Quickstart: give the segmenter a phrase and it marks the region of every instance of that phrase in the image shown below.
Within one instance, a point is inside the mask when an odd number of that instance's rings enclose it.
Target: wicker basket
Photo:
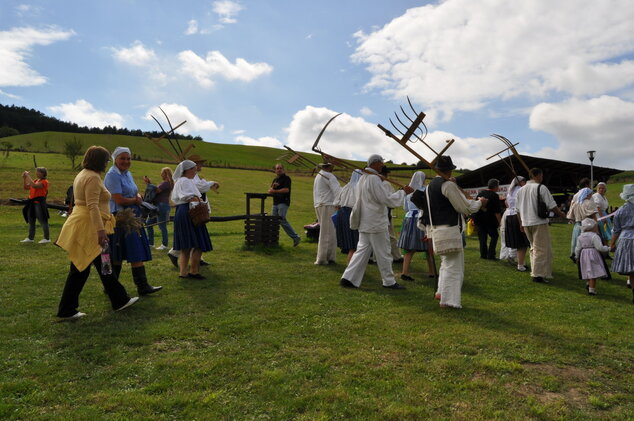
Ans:
[[[201,204],[189,209],[189,215],[192,221],[195,226],[199,226],[203,225],[208,222],[210,219],[208,207],[206,204]]]

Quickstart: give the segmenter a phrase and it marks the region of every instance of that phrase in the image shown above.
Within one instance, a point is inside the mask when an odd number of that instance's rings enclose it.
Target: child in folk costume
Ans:
[[[583,279],[587,281],[586,287],[589,295],[596,295],[596,279],[607,275],[604,261],[599,252],[609,252],[609,247],[602,244],[602,241],[597,232],[597,223],[593,219],[585,218],[581,224],[582,232],[577,239],[575,254],[578,263],[580,279]]]

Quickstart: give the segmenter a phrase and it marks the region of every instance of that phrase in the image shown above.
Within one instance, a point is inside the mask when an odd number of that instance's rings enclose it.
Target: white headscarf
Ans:
[[[196,163],[190,160],[185,160],[181,162],[180,162],[176,168],[173,175],[173,179],[175,182],[180,178],[182,177],[184,172],[194,167],[196,167]]]
[[[625,201],[627,201],[633,204],[634,204],[634,184],[627,184],[623,186],[623,190],[621,194],[620,192],[620,197]]]
[[[584,218],[581,223],[581,227],[583,232],[587,232],[593,230],[593,229],[596,225],[596,221],[590,218]]]
[[[510,185],[509,190],[508,188],[509,193],[512,192],[515,187],[519,186],[520,182],[527,180],[522,176],[517,176],[515,177],[514,177]]]
[[[416,171],[412,176],[409,185],[411,187],[415,190],[422,190],[426,176],[422,171]],[[410,203],[410,199],[413,193],[409,193],[405,198],[403,207],[406,212],[410,210],[409,203]]]
[[[119,146],[117,147],[116,147],[111,156],[113,161],[115,161],[116,157],[122,153],[127,153],[130,155],[131,155],[131,151],[130,150],[128,147],[123,147]]]
[[[356,184],[357,184],[363,173],[360,169],[355,169],[352,173],[348,185],[349,183],[352,189]]]

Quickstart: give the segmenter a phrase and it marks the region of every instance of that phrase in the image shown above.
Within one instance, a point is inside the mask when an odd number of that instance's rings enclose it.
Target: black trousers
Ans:
[[[90,273],[91,264],[83,271],[79,271],[71,261],[70,268],[59,305],[57,317],[70,317],[78,312],[79,302],[79,296],[87,280]],[[92,263],[95,267],[100,277],[105,291],[109,297],[113,309],[118,309],[129,301],[129,297],[123,285],[119,282],[116,274],[104,275],[101,274],[101,259],[98,255]]]
[[[477,229],[480,247],[480,257],[487,259],[492,259],[496,257],[496,249],[499,236],[498,229],[498,225],[493,225],[483,224],[481,225],[477,225]],[[487,245],[487,238],[490,237],[490,244]]]

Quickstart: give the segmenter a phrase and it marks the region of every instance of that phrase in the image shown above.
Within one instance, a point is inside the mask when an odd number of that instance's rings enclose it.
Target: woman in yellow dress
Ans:
[[[138,297],[130,298],[125,289],[119,282],[116,273],[103,274],[101,264],[101,252],[108,244],[108,235],[114,232],[115,219],[109,208],[110,194],[104,186],[101,175],[106,169],[110,156],[109,151],[101,146],[91,146],[86,152],[82,163],[83,169],[75,178],[73,185],[75,205],[71,214],[63,226],[56,244],[68,252],[71,263],[70,269],[60,301],[57,315],[61,321],[78,319],[86,315],[78,310],[79,296],[89,275],[91,263],[95,266],[114,310],[123,310],[136,302]]]

